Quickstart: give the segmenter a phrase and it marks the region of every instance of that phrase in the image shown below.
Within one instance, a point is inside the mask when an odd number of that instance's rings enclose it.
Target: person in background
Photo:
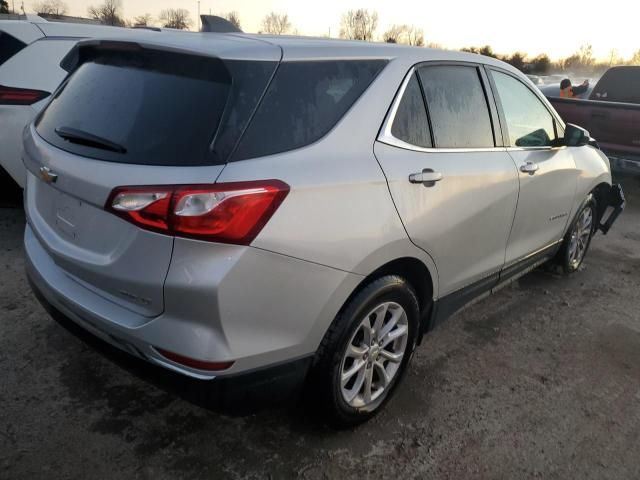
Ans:
[[[571,80],[567,78],[562,80],[560,84],[560,97],[565,98],[575,98],[580,95],[586,92],[589,86],[589,81],[585,80],[581,85],[574,87],[572,85]]]

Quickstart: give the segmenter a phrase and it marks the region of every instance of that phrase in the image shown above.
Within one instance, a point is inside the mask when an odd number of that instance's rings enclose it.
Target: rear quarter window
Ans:
[[[357,100],[385,66],[386,60],[329,60],[323,61],[285,62],[279,66],[262,102],[231,160],[239,160],[258,157],[288,151],[308,145],[320,139],[331,130]]]
[[[0,31],[0,65],[4,64],[7,60],[11,58],[17,53],[27,46],[26,44],[12,36],[4,32]]]

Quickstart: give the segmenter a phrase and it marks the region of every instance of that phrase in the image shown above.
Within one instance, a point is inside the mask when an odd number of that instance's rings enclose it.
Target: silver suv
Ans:
[[[25,134],[26,198],[27,225],[25,239],[29,278],[44,303],[104,340],[150,362],[205,381],[252,373],[274,381],[275,373],[305,381],[334,419],[343,425],[361,422],[379,411],[397,385],[422,335],[469,301],[551,259],[569,273],[578,269],[597,227],[607,230],[625,204],[619,187],[611,185],[609,162],[584,130],[565,124],[525,76],[502,62],[475,55],[381,44],[229,34],[174,34],[164,31],[145,44],[113,39],[81,42],[62,62],[70,74]]]

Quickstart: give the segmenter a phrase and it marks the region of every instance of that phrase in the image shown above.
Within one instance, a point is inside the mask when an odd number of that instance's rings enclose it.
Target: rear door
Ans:
[[[508,265],[551,245],[562,238],[572,209],[577,183],[577,170],[573,157],[573,148],[553,146],[555,140],[563,135],[562,126],[535,92],[516,76],[508,72],[491,69],[490,72],[501,116],[507,149],[517,168],[520,190],[517,209],[505,259]]]
[[[214,183],[223,168],[233,141],[250,116],[276,65],[279,51],[273,51],[274,61],[228,60],[171,52],[129,44],[98,44],[80,51],[82,62],[56,93],[54,98],[32,127],[25,144],[25,163],[29,172],[27,183],[27,213],[30,225],[59,268],[94,292],[142,315],[155,316],[163,311],[163,284],[172,255],[173,237],[144,230],[104,210],[106,203],[114,187]]]
[[[484,71],[475,64],[426,64],[413,69],[407,76],[375,147],[375,153],[387,177],[394,202],[412,241],[432,256],[437,266],[442,296],[481,280],[495,281],[504,262],[505,250],[516,206],[518,191],[517,173],[512,160],[502,146],[495,107],[488,99]]]

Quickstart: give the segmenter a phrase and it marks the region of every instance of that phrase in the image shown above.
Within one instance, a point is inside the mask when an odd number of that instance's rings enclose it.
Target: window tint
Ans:
[[[130,52],[97,52],[73,73],[63,88],[37,121],[37,130],[46,140],[60,148],[88,157],[122,163],[161,165],[205,165],[225,162],[211,150],[211,144],[230,94],[232,80],[228,70],[220,60],[151,50]],[[120,152],[102,148],[94,142],[62,135],[60,129],[87,134],[120,146]],[[246,98],[233,98],[241,106],[256,99],[259,94],[247,93]],[[232,135],[247,119],[230,119],[230,129]],[[225,137],[225,130],[221,129],[222,143],[235,143]],[[245,118],[249,116],[246,105],[241,109]],[[268,76],[263,81],[260,93],[266,86]]]
[[[494,147],[493,131],[488,106],[477,68],[476,67],[457,66],[432,66],[420,68],[419,73],[424,90],[433,131],[435,146],[439,148],[473,148]]]
[[[6,33],[0,31],[0,65],[1,65],[21,50],[26,46],[26,44]]]
[[[591,99],[615,102],[640,103],[640,67],[621,67],[608,70],[598,82],[595,87],[591,95]]]
[[[526,87],[522,82],[509,75],[493,71],[491,73],[495,82],[506,120],[509,137],[509,146],[527,147],[550,146],[552,141],[555,137],[553,118],[544,105],[533,92]]]
[[[347,61],[286,62],[280,65],[255,116],[242,139],[233,160],[258,157],[290,150],[307,145],[319,139],[332,129],[375,78],[387,62],[383,60],[351,60]]]
[[[392,125],[391,132],[394,137],[405,142],[416,146],[428,148],[432,146],[427,114],[421,89],[416,74],[413,74],[407,85],[403,96],[400,102]]]

